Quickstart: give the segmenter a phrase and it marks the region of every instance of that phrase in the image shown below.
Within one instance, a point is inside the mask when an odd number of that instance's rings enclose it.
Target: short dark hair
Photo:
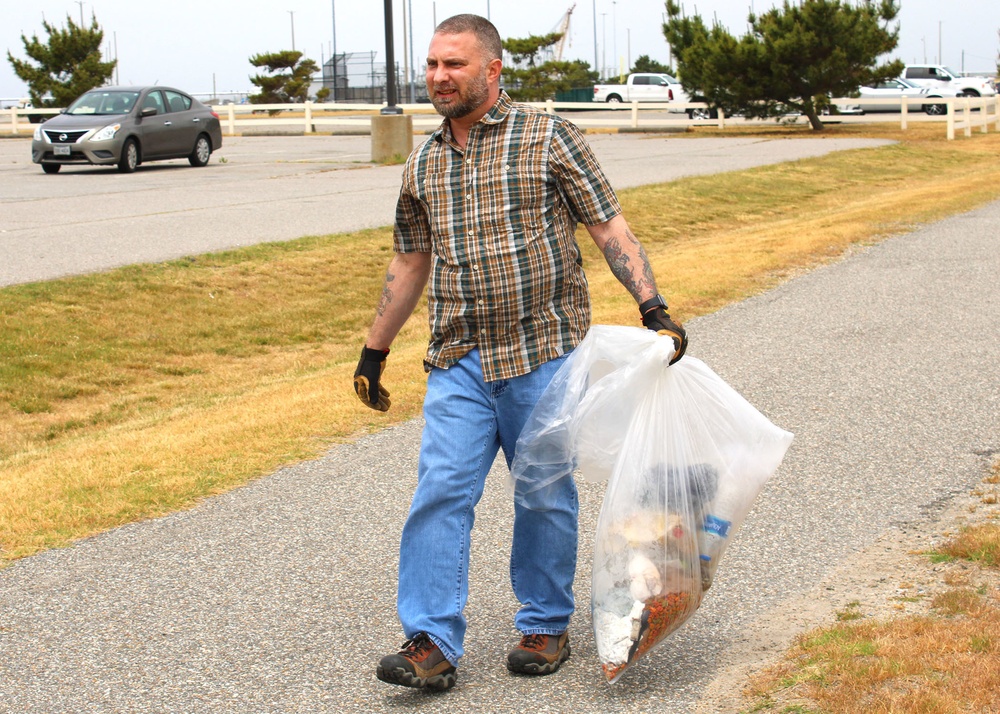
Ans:
[[[498,31],[494,25],[487,19],[474,14],[459,14],[442,21],[435,29],[435,33],[456,34],[468,32],[474,34],[481,49],[485,55],[487,60],[502,59],[502,42]]]

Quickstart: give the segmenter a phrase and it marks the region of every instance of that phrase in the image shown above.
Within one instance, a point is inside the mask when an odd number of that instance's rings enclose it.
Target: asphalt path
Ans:
[[[64,167],[58,175],[46,175],[30,160],[30,139],[0,140],[0,286],[102,270],[133,263],[154,262],[259,243],[344,232],[392,224],[400,180],[401,166],[372,166],[370,136],[227,137],[206,168],[192,169],[186,160],[151,163],[128,175],[106,167]],[[871,140],[812,138],[779,141],[756,138],[689,139],[674,135],[594,134],[589,138],[616,189],[667,181],[683,176],[727,171],[821,155],[836,150],[884,143]]]
[[[374,663],[402,642],[393,604],[398,540],[414,482],[421,421],[414,420],[328,451],[322,458],[281,469],[252,484],[164,518],[126,526],[68,547],[21,560],[0,572],[0,712],[148,712],[694,712],[705,689],[739,649],[755,646],[755,626],[811,589],[845,561],[895,529],[921,528],[954,495],[977,485],[1000,448],[1000,257],[996,234],[1000,201],[857,251],[843,260],[794,278],[776,289],[690,322],[691,354],[703,360],[795,439],[777,474],[765,488],[721,564],[716,583],[696,616],[612,687],[603,682],[589,628],[590,541],[583,536],[576,587],[579,608],[571,626],[574,655],[556,675],[540,678],[512,677],[503,667],[505,653],[516,641],[507,565],[512,512],[503,489],[504,469],[498,463],[478,512],[473,544],[468,638],[455,689],[438,695],[385,685],[374,678]],[[581,484],[581,532],[593,534],[603,492],[601,485]],[[391,390],[392,363],[385,376]]]

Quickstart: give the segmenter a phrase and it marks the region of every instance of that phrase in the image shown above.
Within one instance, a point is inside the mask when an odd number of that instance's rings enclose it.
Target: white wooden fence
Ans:
[[[282,127],[300,128],[306,134],[336,128],[369,131],[371,117],[385,105],[316,103],[306,102],[302,104],[226,104],[212,107],[220,117],[224,134],[231,135],[267,128]],[[687,109],[708,107],[705,103],[692,102],[597,104],[590,102],[558,102],[550,100],[531,104],[550,113],[570,109],[573,122],[582,127],[598,127],[639,129],[643,127],[705,125],[726,126],[727,118],[721,110],[713,119],[688,119]],[[947,104],[947,112],[939,118],[946,123],[947,139],[954,139],[959,130],[969,137],[976,127],[985,134],[991,125],[1000,132],[1000,94],[994,97],[941,99],[934,103]],[[3,112],[9,119],[11,133],[33,132],[35,126],[28,122],[27,115],[49,116],[59,114],[61,109],[10,109]],[[405,114],[413,115],[414,129],[428,130],[440,124],[441,119],[428,104],[399,104]],[[914,113],[911,107],[928,103],[926,98],[903,98],[900,102],[900,127],[905,130]],[[855,98],[836,98],[830,101],[839,107],[864,106],[867,100]],[[643,112],[653,111],[670,112],[665,120],[661,114],[653,118],[642,117]],[[602,111],[601,116],[576,114],[581,111]],[[934,120],[921,112],[921,121]],[[855,120],[849,114],[839,120]],[[608,110],[618,109],[609,116]],[[272,117],[270,111],[280,112]]]

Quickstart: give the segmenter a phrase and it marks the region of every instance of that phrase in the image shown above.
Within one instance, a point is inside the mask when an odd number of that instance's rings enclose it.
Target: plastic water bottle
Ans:
[[[707,591],[712,584],[719,557],[724,549],[732,526],[732,522],[715,515],[707,514],[704,519],[700,533],[700,559],[702,587],[703,591]]]

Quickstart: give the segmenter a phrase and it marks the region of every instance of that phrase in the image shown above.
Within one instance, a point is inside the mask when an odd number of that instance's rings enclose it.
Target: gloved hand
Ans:
[[[671,337],[674,343],[675,353],[669,364],[673,364],[682,358],[687,348],[687,342],[686,332],[681,324],[673,321],[666,310],[667,304],[658,296],[641,304],[640,309],[641,319],[644,326],[662,335]]]
[[[356,393],[364,404],[373,409],[384,412],[388,410],[391,404],[389,392],[380,383],[380,378],[385,367],[385,363],[389,350],[372,349],[364,346],[354,377],[354,385]]]

